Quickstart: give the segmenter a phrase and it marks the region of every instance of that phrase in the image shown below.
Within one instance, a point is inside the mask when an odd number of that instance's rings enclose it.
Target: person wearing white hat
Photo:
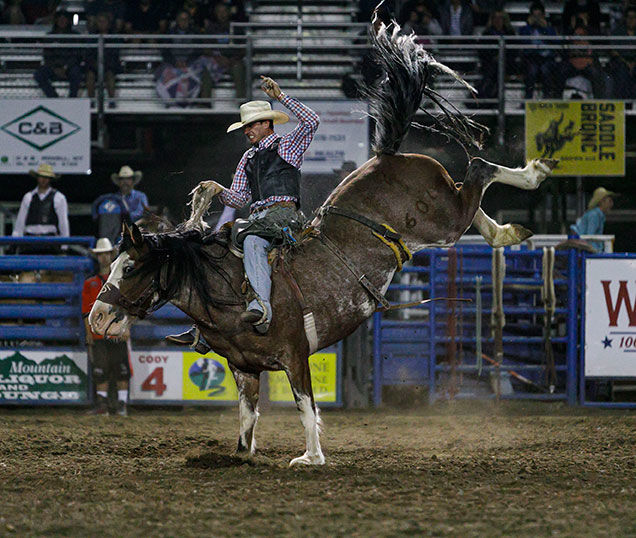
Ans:
[[[51,165],[43,163],[35,170],[30,170],[29,174],[37,179],[37,187],[33,190],[26,193],[22,199],[12,234],[16,237],[29,236],[59,236],[66,237],[70,236],[70,229],[68,217],[68,206],[66,198],[60,191],[50,186],[51,180],[60,179],[59,175],[55,174]]]
[[[135,222],[142,218],[144,209],[148,208],[149,204],[146,194],[133,188],[141,181],[143,175],[141,171],[134,171],[129,165],[125,165],[120,168],[118,173],[111,174],[111,180],[119,187],[122,205],[125,209],[125,214],[121,216],[123,220],[130,221],[129,223]]]
[[[594,192],[588,204],[588,210],[571,226],[571,230],[576,236],[587,235],[602,235],[604,232],[604,227],[607,215],[613,207],[614,203],[613,199],[619,195],[602,187],[598,187]],[[588,241],[597,251],[602,252],[604,248],[603,243],[598,241]]]
[[[94,408],[91,412],[97,414],[103,413],[127,415],[127,406],[130,371],[127,341],[129,337],[115,341],[93,333],[88,323],[88,315],[94,303],[109,275],[111,264],[116,255],[116,249],[108,238],[99,238],[94,249],[90,249],[98,263],[98,273],[84,282],[82,293],[82,313],[84,318],[89,359],[91,364]],[[105,405],[99,403],[105,401]]]
[[[268,101],[251,101],[240,106],[240,121],[233,123],[228,127],[227,132],[242,130],[251,146],[244,154],[238,164],[230,190],[218,185],[220,201],[226,206],[241,208],[251,202],[249,219],[236,221],[232,233],[232,242],[235,251],[243,250],[245,271],[256,296],[241,315],[242,322],[253,324],[258,333],[263,334],[268,330],[272,317],[270,300],[271,282],[271,269],[268,263],[267,254],[272,245],[285,240],[285,234],[299,227],[302,218],[298,211],[300,204],[300,170],[305,152],[309,146],[321,120],[315,112],[295,99],[282,92],[278,84],[270,78],[262,76],[261,88],[269,98],[278,100],[298,119],[298,125],[283,137],[274,132],[274,126],[288,122],[289,116],[281,111],[273,110]],[[197,351],[202,350],[200,339],[193,329],[186,333],[167,337],[172,342],[197,346]]]

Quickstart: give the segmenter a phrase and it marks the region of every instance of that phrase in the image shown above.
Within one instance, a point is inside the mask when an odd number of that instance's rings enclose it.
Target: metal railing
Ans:
[[[162,62],[161,51],[200,50],[202,54],[234,54],[242,59],[247,83],[245,99],[250,99],[262,65],[273,64],[272,69],[293,66],[293,78],[281,77],[284,82],[300,91],[312,86],[318,77],[310,77],[311,70],[321,63],[321,55],[342,55],[342,63],[354,78],[360,74],[360,60],[370,51],[366,31],[369,25],[354,23],[304,23],[300,20],[296,23],[233,23],[230,35],[125,35],[41,35],[25,32],[3,35],[0,39],[0,73],[5,78],[15,71],[24,75],[24,66],[20,67],[20,58],[32,63],[46,49],[59,47],[80,49],[97,56],[95,113],[100,124],[106,115],[122,112],[105,106],[105,64],[106,55],[111,51],[118,50],[124,62],[146,63],[143,70],[147,74]],[[454,68],[474,86],[484,86],[485,73],[485,62],[492,68],[495,62],[496,93],[491,96],[474,96],[453,82],[451,78],[437,77],[436,89],[449,97],[460,110],[469,110],[478,115],[497,115],[500,142],[503,138],[506,116],[523,114],[530,55],[553,51],[555,71],[562,68],[570,55],[578,50],[594,59],[607,78],[611,80],[611,66],[621,52],[632,53],[636,48],[636,37],[622,36],[541,36],[539,45],[532,36],[467,36],[461,37],[439,36],[417,36],[418,40],[441,61]],[[183,98],[167,99],[159,96],[127,97],[122,93],[112,100],[183,105]],[[210,99],[188,98],[187,104],[210,104]],[[331,88],[337,88],[339,73],[332,76],[325,75],[322,80],[331,79]],[[232,96],[225,99],[235,105],[244,97]],[[161,106],[155,110],[137,110],[146,113],[161,112]],[[207,113],[215,110],[195,109],[195,113]],[[614,98],[611,90],[606,95],[593,97]],[[179,108],[178,113],[194,112],[185,108]],[[636,114],[636,110],[628,107],[627,114]],[[510,65],[515,63],[515,73],[510,73]],[[4,86],[0,86],[1,97]]]

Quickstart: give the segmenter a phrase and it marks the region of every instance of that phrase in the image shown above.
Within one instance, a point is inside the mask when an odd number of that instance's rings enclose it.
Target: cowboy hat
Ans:
[[[39,165],[37,170],[29,170],[29,174],[34,177],[42,176],[51,179],[59,179],[61,176],[53,172],[52,166],[48,164],[43,163]]]
[[[131,167],[127,165],[123,165],[120,169],[119,173],[115,173],[111,174],[111,180],[117,185],[119,185],[118,181],[121,179],[132,178],[133,180],[133,186],[137,185],[141,181],[143,174],[141,171],[133,171]]]
[[[265,101],[251,101],[240,105],[240,114],[241,120],[230,125],[227,130],[228,133],[237,129],[239,129],[250,123],[257,121],[272,120],[274,124],[282,124],[289,121],[289,116],[283,112],[275,110],[272,110],[270,103]]]
[[[619,196],[619,194],[608,190],[603,187],[599,187],[594,190],[592,197],[588,204],[588,209],[592,209],[598,205],[602,199],[608,196],[615,197]]]
[[[357,169],[357,164],[353,161],[344,161],[341,167],[333,169],[334,174],[335,173],[339,173],[343,171],[350,172],[348,173],[352,172]]]
[[[98,238],[95,248],[89,249],[95,254],[110,252],[116,249],[114,248],[109,238]]]

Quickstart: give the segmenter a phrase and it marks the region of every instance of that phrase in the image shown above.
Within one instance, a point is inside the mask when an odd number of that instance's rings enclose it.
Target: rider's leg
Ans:
[[[268,262],[268,255],[267,250],[270,245],[270,242],[256,235],[248,235],[245,239],[243,245],[245,271],[253,290],[258,296],[260,300],[254,299],[248,306],[248,311],[253,310],[263,313],[263,305],[265,308],[266,319],[268,323],[272,317],[272,313],[270,301],[271,287],[271,268]]]

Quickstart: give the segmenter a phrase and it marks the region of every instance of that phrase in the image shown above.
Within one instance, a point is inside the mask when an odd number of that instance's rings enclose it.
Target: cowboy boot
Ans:
[[[194,325],[187,331],[177,335],[169,335],[164,338],[168,341],[180,345],[185,345],[190,346],[193,350],[202,355],[207,354],[211,349],[198,329],[196,325]]]

